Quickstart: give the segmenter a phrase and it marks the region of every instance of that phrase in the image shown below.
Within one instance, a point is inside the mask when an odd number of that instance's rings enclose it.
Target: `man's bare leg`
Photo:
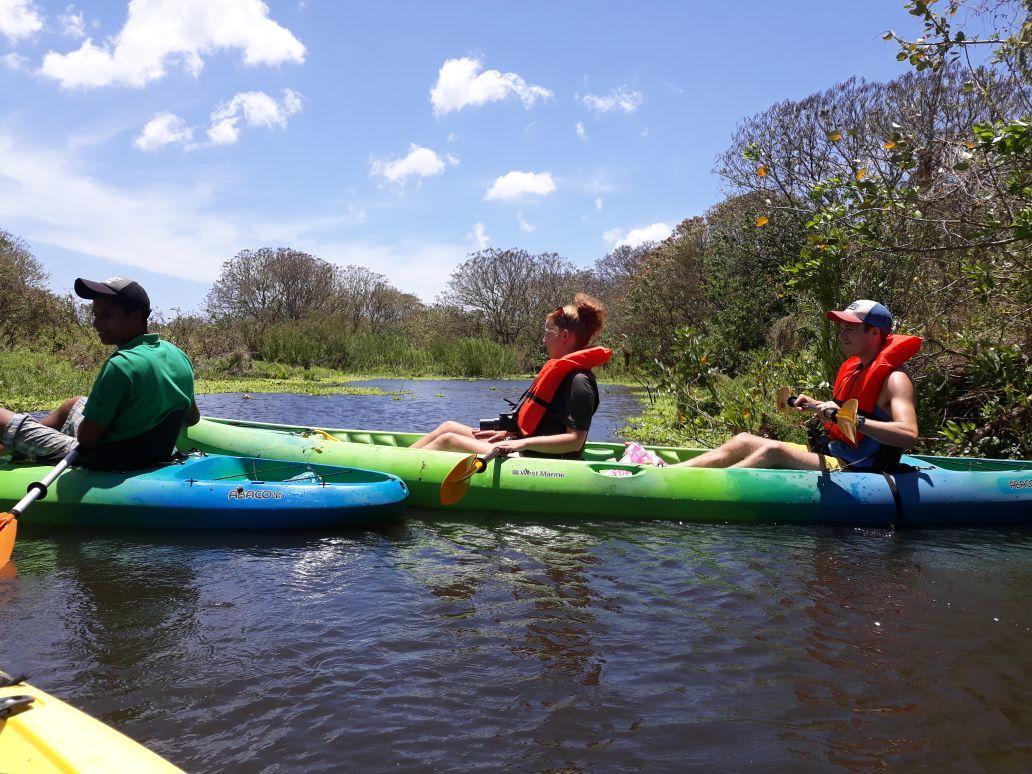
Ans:
[[[64,401],[58,408],[42,419],[39,420],[41,424],[59,430],[62,428],[73,406],[83,396],[75,396]]]
[[[14,416],[14,412],[13,412],[0,406],[0,436],[6,430],[9,423]],[[0,454],[6,453],[5,447],[0,443]]]
[[[55,410],[45,417],[39,420],[40,423],[55,430],[60,430],[66,421],[71,410],[75,403],[83,397],[81,396],[75,396],[66,400]],[[16,413],[0,406],[0,435],[4,432]],[[0,443],[0,454],[4,454],[8,450]]]
[[[692,467],[721,468],[730,467],[743,460],[769,442],[769,440],[749,433],[741,433],[723,444],[691,459],[677,464],[676,466]]]
[[[784,469],[803,470],[822,470],[821,456],[816,453],[802,449],[777,441],[766,439],[766,444],[761,446],[746,457],[730,467],[743,468]]]

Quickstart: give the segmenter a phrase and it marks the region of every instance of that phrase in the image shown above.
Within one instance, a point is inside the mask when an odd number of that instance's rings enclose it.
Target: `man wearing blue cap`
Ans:
[[[860,408],[855,440],[848,439],[832,422],[825,422],[825,434],[813,448],[742,433],[720,446],[680,464],[684,466],[720,468],[727,467],[798,469],[807,470],[891,470],[898,462],[902,452],[917,443],[918,431],[913,383],[905,372],[898,369],[920,349],[921,339],[892,333],[893,320],[889,310],[880,303],[864,299],[853,302],[844,310],[826,312],[826,318],[838,324],[838,339],[846,358],[835,381],[832,401],[819,401],[801,394],[794,403],[795,410],[826,412],[837,409],[850,399],[857,398]]]
[[[117,347],[99,371],[88,398],[81,396],[68,399],[53,414],[38,420],[27,414],[16,414],[0,406],[0,447],[25,458],[45,461],[60,458],[77,446],[80,451],[79,463],[95,469],[128,470],[151,467],[171,459],[181,426],[200,420],[194,397],[194,376],[191,362],[181,350],[148,331],[150,300],[145,290],[136,281],[120,276],[100,282],[80,278],[75,281],[75,294],[92,302],[93,325],[102,343]]]

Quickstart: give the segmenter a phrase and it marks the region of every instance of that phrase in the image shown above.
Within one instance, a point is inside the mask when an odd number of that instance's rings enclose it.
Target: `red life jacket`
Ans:
[[[577,351],[561,358],[548,360],[541,369],[523,398],[518,410],[517,422],[520,433],[525,437],[531,436],[548,412],[557,391],[563,381],[571,372],[589,370],[608,362],[612,354],[612,350],[604,347],[595,347]]]
[[[850,357],[842,364],[835,379],[833,397],[840,405],[852,398],[857,398],[859,412],[867,416],[872,415],[885,382],[890,374],[912,358],[921,349],[922,339],[915,336],[890,334],[886,337],[885,344],[871,363],[865,367],[857,356]],[[824,422],[829,437],[856,447],[863,438],[862,433],[856,432],[856,443],[852,443],[833,422]]]

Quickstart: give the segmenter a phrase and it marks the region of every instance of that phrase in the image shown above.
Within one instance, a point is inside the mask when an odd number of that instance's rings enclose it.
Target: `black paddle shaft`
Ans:
[[[837,409],[833,409],[824,411],[814,410],[831,420],[835,420],[838,412]],[[800,396],[791,396],[787,398],[786,403],[790,406],[795,407]]]

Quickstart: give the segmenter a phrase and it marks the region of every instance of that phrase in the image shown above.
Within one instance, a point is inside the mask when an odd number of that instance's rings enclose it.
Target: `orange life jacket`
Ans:
[[[886,337],[885,344],[871,363],[865,367],[857,356],[850,357],[842,364],[835,379],[833,397],[840,405],[853,398],[857,399],[859,412],[867,416],[872,416],[884,384],[889,375],[913,357],[921,349],[922,339],[915,336],[891,334]],[[824,422],[829,437],[856,447],[863,438],[862,433],[856,432],[856,443],[851,442],[833,422]]]
[[[548,360],[538,373],[522,400],[518,410],[517,423],[520,433],[525,437],[531,436],[550,409],[551,404],[560,385],[571,372],[589,370],[608,362],[612,354],[612,350],[604,347],[595,347],[577,351],[561,358]]]

